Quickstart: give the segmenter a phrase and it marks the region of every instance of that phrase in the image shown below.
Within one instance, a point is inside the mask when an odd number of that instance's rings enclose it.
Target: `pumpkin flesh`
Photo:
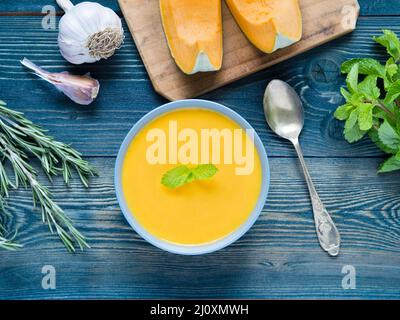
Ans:
[[[177,64],[182,71],[187,74],[192,74],[198,72],[216,71],[220,69],[222,64],[223,51],[222,38],[222,25],[221,0],[209,0],[205,1],[193,0],[160,0],[160,7],[163,26],[171,53]]]
[[[236,21],[251,43],[265,53],[271,53],[278,49],[286,47],[300,40],[302,35],[302,17],[298,0],[225,0]]]

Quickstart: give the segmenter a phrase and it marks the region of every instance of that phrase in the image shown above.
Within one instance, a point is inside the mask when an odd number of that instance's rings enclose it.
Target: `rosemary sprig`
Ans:
[[[88,178],[97,174],[94,168],[86,161],[82,159],[81,154],[68,145],[58,141],[47,135],[45,130],[34,124],[21,113],[8,109],[5,103],[0,100],[0,202],[3,209],[5,200],[9,195],[9,191],[20,187],[31,188],[34,206],[40,207],[43,222],[48,224],[50,231],[57,234],[69,251],[75,251],[76,245],[82,250],[89,247],[84,236],[74,227],[72,221],[54,201],[48,188],[41,184],[38,180],[38,173],[29,163],[29,156],[32,155],[39,159],[40,163],[50,180],[53,176],[62,175],[66,184],[68,184],[73,171],[77,172],[84,186],[88,188]],[[0,248],[15,249],[20,245],[14,243],[11,239],[7,239],[4,234],[5,227],[0,223]],[[14,174],[14,179],[10,179],[4,166],[5,161],[10,163]],[[4,215],[5,209],[0,211]]]
[[[13,242],[13,239],[8,239],[0,235],[0,248],[12,251],[16,250],[22,247],[20,244]]]

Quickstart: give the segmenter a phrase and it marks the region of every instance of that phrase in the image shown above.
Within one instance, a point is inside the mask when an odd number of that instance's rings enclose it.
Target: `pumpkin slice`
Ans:
[[[257,48],[266,53],[271,53],[278,49],[286,47],[300,40],[302,35],[302,17],[298,0],[225,0],[228,6],[240,27],[247,37]]]
[[[221,0],[209,0],[205,1],[197,0],[160,0],[160,7],[163,26],[171,53],[177,64],[182,71],[187,74],[193,74],[199,72],[215,71],[221,69],[223,53]]]

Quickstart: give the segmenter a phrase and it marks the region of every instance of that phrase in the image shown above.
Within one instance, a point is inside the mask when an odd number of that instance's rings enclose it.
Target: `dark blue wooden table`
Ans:
[[[91,65],[71,66],[60,56],[57,45],[57,30],[43,30],[41,12],[43,5],[52,4],[58,9],[53,0],[34,0],[28,1],[0,0],[0,98],[13,108],[25,112],[28,117],[47,128],[58,139],[71,143],[99,168],[100,177],[93,179],[89,190],[84,190],[76,178],[67,189],[59,178],[50,185],[58,202],[75,221],[78,228],[90,238],[91,250],[69,255],[58,239],[49,234],[47,227],[41,223],[39,213],[32,210],[30,193],[26,191],[12,192],[10,207],[13,217],[9,227],[19,229],[17,240],[24,244],[23,249],[15,252],[0,251],[0,299],[73,298],[391,298],[400,298],[400,174],[376,175],[376,169],[383,156],[368,139],[351,146],[342,138],[342,125],[333,119],[333,112],[342,101],[338,88],[345,82],[339,71],[341,61],[362,55],[385,60],[385,54],[370,39],[384,28],[390,28],[400,34],[400,0],[360,0],[362,16],[354,33],[290,60],[201,97],[222,103],[243,115],[255,128],[263,140],[270,157],[272,179],[269,197],[260,219],[246,236],[230,247],[214,254],[192,257],[179,256],[163,252],[142,240],[129,226],[123,217],[117,203],[113,183],[113,170],[116,154],[125,135],[141,116],[166,101],[154,92],[125,23],[126,41],[121,50],[110,60]],[[307,162],[321,197],[337,223],[342,235],[343,246],[340,257],[331,258],[324,254],[317,243],[307,189],[292,147],[277,137],[266,127],[261,102],[266,84],[275,77],[287,81],[300,93],[305,105],[306,122],[302,140]],[[101,81],[102,89],[98,100],[89,107],[77,106],[24,69],[18,62],[24,56],[53,71],[67,70],[82,74],[89,71]],[[42,268],[46,265],[54,266],[56,273],[56,290],[42,289]],[[355,270],[356,289],[343,289],[343,276]],[[99,1],[119,12],[117,1],[103,0]]]

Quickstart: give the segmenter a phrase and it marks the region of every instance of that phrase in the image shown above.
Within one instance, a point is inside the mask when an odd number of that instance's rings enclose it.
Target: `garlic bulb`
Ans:
[[[114,11],[97,3],[91,2],[83,2],[74,6],[70,0],[57,0],[58,5],[66,12],[59,22],[59,30],[58,43],[61,53],[66,60],[74,64],[91,63],[95,62],[103,58],[106,59],[112,56],[116,50],[120,48],[124,39],[124,35],[121,20]]]

